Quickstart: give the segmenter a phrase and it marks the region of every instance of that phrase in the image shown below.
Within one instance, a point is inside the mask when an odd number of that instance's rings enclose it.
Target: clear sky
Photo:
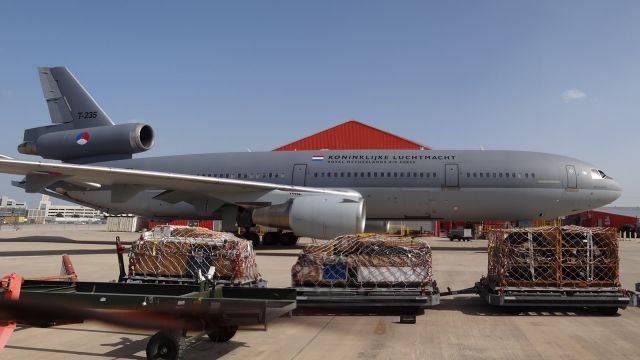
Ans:
[[[1,1],[0,8],[0,153],[23,159],[40,159],[18,154],[15,146],[21,141],[24,129],[50,123],[35,67],[67,65],[115,122],[143,121],[156,129],[156,147],[140,156],[270,149],[353,118],[438,149],[514,149],[549,152],[572,156],[594,163],[621,183],[626,192],[614,205],[640,207],[640,2],[630,1],[303,1],[248,1]],[[14,177],[1,175],[0,192],[36,205],[38,197],[28,196],[8,183]]]

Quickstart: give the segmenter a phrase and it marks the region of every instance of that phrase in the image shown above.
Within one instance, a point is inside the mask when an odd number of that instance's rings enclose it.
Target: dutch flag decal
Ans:
[[[76,143],[80,145],[84,145],[88,143],[90,137],[88,132],[82,132],[77,135],[75,139]]]
[[[322,161],[324,160],[324,156],[320,155],[313,155],[312,157],[312,161]]]

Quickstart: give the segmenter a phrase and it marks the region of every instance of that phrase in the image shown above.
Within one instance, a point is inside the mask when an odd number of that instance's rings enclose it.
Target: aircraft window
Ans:
[[[413,174],[413,177],[417,177],[417,173],[415,171]]]
[[[437,177],[437,173],[435,172],[432,173],[432,174],[435,179]]]
[[[351,177],[351,172],[347,172],[347,177]]]
[[[488,171],[486,174],[487,179],[488,178],[490,177],[490,173]]]
[[[428,173],[427,171],[426,176],[428,178],[429,178],[431,173]]]
[[[525,173],[525,178],[529,178],[529,173]]]
[[[324,178],[325,177],[325,173],[323,171],[321,174],[320,172],[320,177]]]
[[[510,174],[509,173],[505,173],[505,177],[508,178],[510,177]]]
[[[501,178],[503,177],[503,173],[500,172],[499,175],[500,179]]]
[[[367,177],[370,178],[371,176],[371,172],[367,172]]]
[[[477,177],[477,173],[474,172],[473,175],[474,179],[475,178]]]
[[[594,179],[602,179],[606,178],[606,174],[602,171],[597,169],[591,169],[591,178]]]
[[[480,179],[481,178],[485,177],[484,176],[484,175],[481,171],[479,174]]]
[[[400,172],[400,177],[404,177],[404,172]]]
[[[411,177],[411,173],[409,172],[407,172],[407,176],[408,178]]]
[[[366,173],[362,172],[360,174],[361,177],[365,177],[364,173],[365,174]]]
[[[331,172],[328,172],[327,175],[327,177],[331,177]]]
[[[354,172],[354,177],[358,177],[358,173],[356,172]]]
[[[424,173],[422,172],[419,173],[421,178],[425,177],[424,176]]]
[[[535,178],[535,173],[531,173],[531,177],[534,178]]]
[[[380,177],[384,177],[385,175],[384,171],[383,173],[382,171],[380,174]]]
[[[208,177],[211,177],[211,174],[208,174]]]
[[[377,178],[378,173],[376,172],[372,173],[375,175],[373,176]]]
[[[316,177],[318,177],[318,173],[316,171],[314,174],[314,177],[318,178]]]
[[[333,173],[334,177],[338,177],[338,173],[336,172]]]
[[[467,178],[470,178],[470,174],[471,173],[467,172]]]
[[[340,175],[340,177],[344,177],[344,172],[341,172]]]
[[[247,174],[245,172],[244,176],[245,180],[247,178]]]
[[[396,172],[394,172],[394,177],[398,177],[398,173]]]
[[[387,172],[387,177],[391,177],[391,172]]]
[[[516,178],[516,174],[514,171],[512,174],[512,178]]]
[[[496,176],[497,174],[495,171],[493,174],[493,178],[494,178],[498,177]]]

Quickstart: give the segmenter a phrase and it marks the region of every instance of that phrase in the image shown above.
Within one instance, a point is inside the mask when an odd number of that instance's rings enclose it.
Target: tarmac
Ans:
[[[475,294],[442,298],[440,305],[426,310],[424,315],[418,316],[416,324],[400,324],[397,316],[328,314],[277,319],[269,324],[268,331],[252,330],[240,331],[229,343],[217,344],[205,340],[186,352],[185,359],[477,359],[636,359],[640,353],[640,308],[627,308],[614,317],[601,316],[585,311],[538,311],[511,316],[484,303]],[[18,273],[26,277],[58,275],[61,264],[61,254],[69,253],[81,281],[108,281],[116,279],[118,272],[113,240],[117,234],[125,241],[134,241],[140,235],[133,233],[109,233],[88,228],[79,230],[38,229],[25,227],[17,230],[3,228],[0,232],[0,274]],[[0,359],[145,359],[145,345],[152,332],[124,329],[92,322],[45,329],[20,327],[12,336]],[[471,287],[487,271],[486,241],[482,240],[460,243],[438,238],[429,238],[433,249],[434,275],[441,290]],[[290,270],[301,248],[274,247],[257,249],[258,268],[273,288],[290,286]],[[631,290],[640,279],[640,240],[627,240],[620,243],[622,285]]]

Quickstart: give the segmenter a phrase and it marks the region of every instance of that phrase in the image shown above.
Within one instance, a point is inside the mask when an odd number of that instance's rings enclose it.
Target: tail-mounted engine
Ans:
[[[66,161],[72,161],[76,159],[101,157],[122,158],[130,158],[132,154],[149,150],[154,145],[154,132],[151,126],[140,123],[132,123],[109,126],[105,126],[57,131],[56,125],[25,130],[25,141],[18,146],[18,151],[23,154],[38,155],[44,158]]]

